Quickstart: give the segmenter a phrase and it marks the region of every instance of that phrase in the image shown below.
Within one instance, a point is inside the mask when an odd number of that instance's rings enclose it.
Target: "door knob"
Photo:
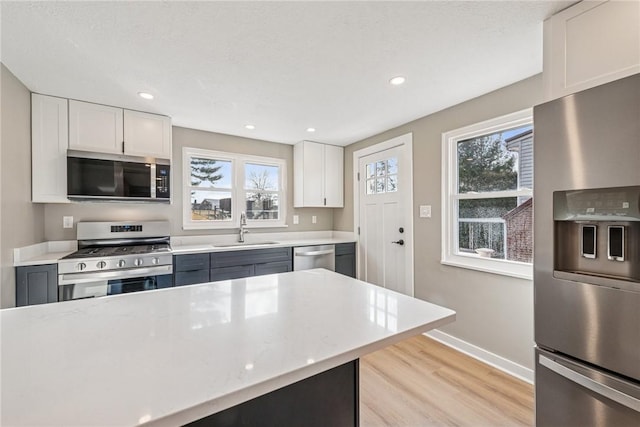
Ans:
[[[405,245],[404,244],[404,241],[405,240],[401,239],[397,241],[392,241],[391,243],[397,244],[401,246]]]

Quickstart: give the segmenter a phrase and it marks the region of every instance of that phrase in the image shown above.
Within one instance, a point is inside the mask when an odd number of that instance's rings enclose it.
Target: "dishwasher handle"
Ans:
[[[330,249],[328,250],[315,251],[303,252],[297,252],[296,251],[295,256],[316,256],[333,254],[335,253],[334,249]]]

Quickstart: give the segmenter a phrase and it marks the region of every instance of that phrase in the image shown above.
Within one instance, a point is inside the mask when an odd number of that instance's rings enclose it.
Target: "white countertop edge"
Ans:
[[[354,233],[341,231],[313,231],[309,232],[259,233],[247,236],[247,244],[243,246],[221,247],[214,247],[215,244],[235,244],[237,238],[236,234],[189,236],[176,236],[171,238],[172,244],[172,253],[177,255],[207,252],[221,252],[273,248],[293,246],[348,243],[357,241]],[[48,241],[13,249],[13,267],[40,265],[57,263],[61,258],[72,253],[77,250],[77,240],[69,241]],[[257,243],[264,241],[277,241],[277,244],[265,245],[251,245],[252,239]]]
[[[49,241],[13,249],[13,266],[24,266],[48,264],[53,263],[57,263],[59,259],[77,250],[77,241]]]
[[[382,339],[364,346],[355,348],[337,356],[323,360],[274,378],[267,380],[244,389],[237,390],[170,415],[149,422],[142,425],[157,427],[172,427],[176,425],[183,425],[198,420],[279,389],[339,366],[386,347],[406,339],[440,327],[455,321],[456,313],[451,309],[451,314],[447,316],[428,323]]]

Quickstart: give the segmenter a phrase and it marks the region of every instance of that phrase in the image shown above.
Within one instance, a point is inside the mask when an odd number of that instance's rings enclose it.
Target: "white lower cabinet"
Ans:
[[[294,146],[294,207],[344,207],[343,194],[344,170],[343,151],[342,147],[307,141],[302,141]]]
[[[640,72],[640,1],[583,1],[558,13],[544,22],[544,63],[543,78],[545,90],[545,98],[549,100],[564,96],[631,75]]]
[[[66,158],[68,145],[68,103],[67,99],[37,94],[32,94],[32,202],[47,203],[68,203],[67,192],[67,162]]]

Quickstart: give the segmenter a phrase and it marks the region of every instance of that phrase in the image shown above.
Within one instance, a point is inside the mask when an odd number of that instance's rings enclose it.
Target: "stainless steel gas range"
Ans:
[[[75,299],[95,297],[171,287],[173,283],[172,276],[173,270],[170,243],[170,224],[165,221],[139,221],[137,222],[81,222],[77,224],[78,251],[63,258],[58,262],[58,285],[60,301]]]

